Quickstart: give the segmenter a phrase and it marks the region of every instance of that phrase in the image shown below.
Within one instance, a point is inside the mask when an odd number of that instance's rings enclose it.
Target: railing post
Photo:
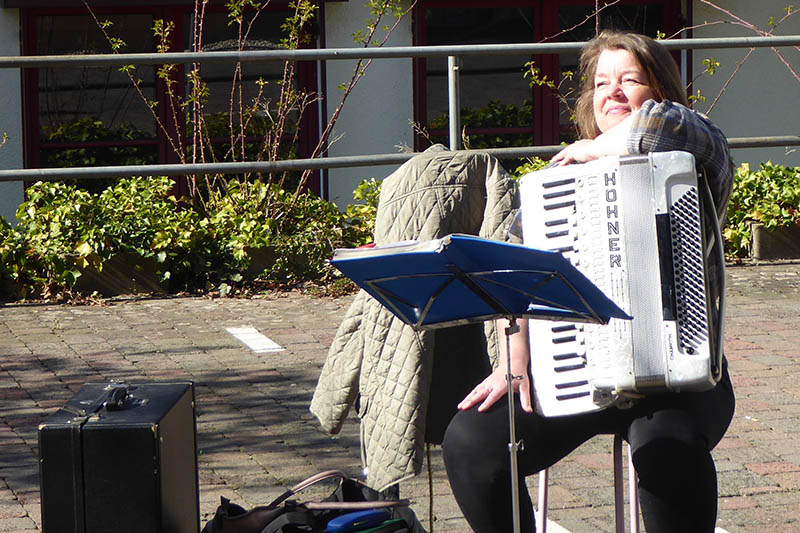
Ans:
[[[449,147],[451,151],[460,149],[461,145],[460,106],[459,57],[455,56],[448,56],[448,89]]]

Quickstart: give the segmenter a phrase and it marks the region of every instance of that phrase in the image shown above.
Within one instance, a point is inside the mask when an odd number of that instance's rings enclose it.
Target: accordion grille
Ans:
[[[693,187],[675,201],[670,212],[670,221],[673,255],[677,309],[678,339],[683,350],[690,354],[697,353],[699,349],[708,339],[708,319],[704,287],[703,252],[701,239],[700,210],[697,188]]]

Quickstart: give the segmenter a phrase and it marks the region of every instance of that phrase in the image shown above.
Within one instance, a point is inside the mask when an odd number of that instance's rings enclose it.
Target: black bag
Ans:
[[[338,471],[326,471],[306,479],[279,496],[268,505],[256,507],[248,511],[223,497],[214,517],[203,528],[202,533],[310,533],[325,532],[329,521],[345,513],[373,509],[386,509],[392,514],[383,524],[365,529],[351,529],[350,531],[368,531],[376,533],[426,533],[409,506],[409,501],[404,499],[393,499]],[[339,484],[330,496],[321,501],[311,502],[301,502],[289,499],[297,493],[317,483],[334,478],[339,478]]]

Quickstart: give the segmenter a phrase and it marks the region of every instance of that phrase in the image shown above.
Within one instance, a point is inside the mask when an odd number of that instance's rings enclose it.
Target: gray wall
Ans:
[[[708,116],[730,137],[797,135],[800,122],[800,82],[781,61],[772,49],[760,48],[755,50],[738,71]],[[747,53],[749,49],[729,49],[725,50],[694,50],[693,68],[696,76],[704,70],[703,59],[714,58],[722,65],[714,76],[705,75],[694,84],[708,100],[695,105],[699,111],[707,111]],[[716,3],[762,30],[768,30],[769,16],[779,21],[784,15],[788,2],[781,0],[732,0]],[[800,147],[740,149],[732,151],[736,163],[747,162],[756,167],[763,161],[770,160],[776,163],[795,166],[800,165]],[[734,24],[717,24],[696,29],[694,34],[696,38],[719,37],[758,36],[753,30]],[[729,16],[695,0],[693,7],[694,24],[733,19]],[[800,35],[800,13],[790,17],[774,31],[776,35]],[[791,47],[778,49],[796,72],[800,73],[800,52]]]
[[[0,150],[0,169],[17,169],[22,168],[23,163],[22,152],[22,116],[20,71],[16,69],[0,69],[0,134],[7,134],[8,140]],[[0,35],[5,36],[0,42],[0,56],[20,56],[20,44],[18,39],[10,37],[19,35],[19,12],[15,9],[0,9]],[[18,206],[23,201],[23,189],[22,182],[5,182],[0,184],[0,215],[7,221],[14,224],[16,220],[15,213]]]
[[[392,153],[413,145],[413,130],[410,122],[413,117],[412,59],[375,59],[364,76],[348,99],[337,122],[329,152],[330,156],[364,155]],[[362,2],[326,2],[326,48],[343,48],[355,46],[352,34],[365,26],[369,14]],[[362,179],[371,178],[382,179],[397,167],[364,167],[366,168],[334,169],[329,170],[329,199],[341,207],[354,202],[352,193]],[[355,61],[327,61],[327,115],[332,114],[341,100],[342,91],[336,87],[352,77]],[[411,16],[406,16],[395,30],[386,46],[411,46]],[[385,22],[392,25],[395,19],[389,17]]]

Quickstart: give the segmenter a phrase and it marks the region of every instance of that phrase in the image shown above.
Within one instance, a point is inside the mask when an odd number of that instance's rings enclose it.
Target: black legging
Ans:
[[[639,478],[639,493],[643,517],[648,533],[671,532],[714,532],[717,513],[717,488],[716,471],[710,451],[721,440],[733,416],[734,398],[726,364],[722,379],[714,389],[701,393],[666,394],[645,399],[629,410],[612,408],[593,413],[564,417],[545,418],[516,409],[517,438],[524,441],[524,449],[518,453],[520,478],[550,467],[593,436],[601,434],[620,434],[631,444],[634,464]],[[454,495],[466,519],[476,533],[500,533],[512,531],[507,401],[501,400],[483,414],[474,408],[457,414],[448,427],[443,444],[445,466]],[[525,483],[520,482],[521,530],[526,533],[535,531],[532,505]]]

